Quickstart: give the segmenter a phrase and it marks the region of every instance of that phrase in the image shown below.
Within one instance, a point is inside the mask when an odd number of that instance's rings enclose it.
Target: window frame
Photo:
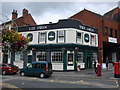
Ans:
[[[46,43],[46,32],[39,32],[39,38],[38,36],[39,40],[38,38],[39,42],[40,43]],[[42,34],[43,34],[43,35],[42,36]]]
[[[63,62],[63,52],[61,51],[55,51],[51,52],[51,62]],[[55,55],[56,55],[56,56],[55,57]]]
[[[36,55],[36,60],[39,61],[47,61],[47,53],[43,51],[39,51],[41,52],[37,52]],[[37,57],[37,55],[38,55],[38,56]],[[43,56],[44,56],[44,57],[43,58]]]
[[[19,52],[15,52],[15,61],[23,61],[23,52],[21,51]],[[19,54],[19,58],[18,56]]]
[[[110,37],[113,37],[113,30],[114,29],[110,28]]]
[[[90,45],[95,46],[96,44],[96,35],[90,34]],[[94,36],[94,39],[92,41],[92,36]],[[94,42],[93,43],[93,41],[94,41]]]
[[[104,35],[107,36],[108,36],[108,27],[106,25]]]
[[[77,55],[77,62],[79,63],[83,63],[83,58],[84,58],[83,56],[83,52],[78,52]],[[82,54],[80,60],[79,59],[78,55],[79,57],[79,54]],[[82,59],[81,60],[81,58],[82,58]]]
[[[76,35],[76,39],[77,43],[82,43],[83,41],[83,32],[78,32],[77,30]],[[82,34],[81,35],[81,39],[79,38],[80,36],[78,38],[78,33]]]
[[[64,43],[65,41],[65,30],[59,30],[61,31],[57,31],[57,37],[58,43]],[[61,32],[63,33],[60,33]],[[61,39],[62,39],[62,40],[61,41]]]

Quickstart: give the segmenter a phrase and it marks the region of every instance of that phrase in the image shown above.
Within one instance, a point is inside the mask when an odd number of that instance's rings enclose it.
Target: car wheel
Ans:
[[[5,75],[6,73],[6,71],[2,71],[2,75]]]
[[[45,76],[45,74],[44,73],[40,73],[39,77],[40,75],[40,78],[44,78]]]
[[[21,71],[20,76],[25,76],[25,74],[26,73],[22,72]]]

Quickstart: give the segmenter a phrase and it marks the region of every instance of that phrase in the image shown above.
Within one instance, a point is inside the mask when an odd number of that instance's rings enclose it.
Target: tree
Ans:
[[[9,50],[11,53],[11,61],[12,65],[15,58],[15,52],[22,51],[26,49],[27,49],[29,42],[30,41],[28,37],[25,37],[17,32],[18,31],[9,30],[9,29],[4,27],[4,29],[3,27],[1,33],[2,31],[2,48],[5,50]]]

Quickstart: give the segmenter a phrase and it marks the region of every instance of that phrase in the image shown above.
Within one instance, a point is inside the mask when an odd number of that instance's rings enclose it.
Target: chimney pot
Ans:
[[[28,10],[24,8],[23,11],[23,17],[29,16],[28,15]]]
[[[12,20],[16,19],[18,15],[17,10],[14,10],[13,8],[12,16]]]

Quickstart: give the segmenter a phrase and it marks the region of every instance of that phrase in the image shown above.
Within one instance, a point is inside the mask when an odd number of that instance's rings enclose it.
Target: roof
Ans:
[[[1,25],[6,24],[17,21],[18,20],[23,18],[23,16],[18,18],[17,18],[13,20],[12,20],[2,23],[3,24]]]
[[[18,26],[22,26],[18,24],[18,22],[23,20],[23,16],[22,16],[20,17],[19,17],[15,19],[2,23],[2,25],[11,23],[12,22],[16,24],[16,22]],[[30,15],[26,18],[25,19],[31,20],[29,19],[27,18],[31,18],[32,22],[36,25],[36,23],[31,15],[32,14],[27,14]],[[26,24],[30,25],[32,24],[26,23],[26,21],[20,23],[24,23],[22,24],[25,25],[23,24],[28,25]]]
[[[115,8],[109,11],[102,16],[104,16],[112,14],[114,11],[115,10],[120,8],[118,7]]]
[[[83,10],[77,13],[70,17],[70,18],[77,15],[78,14],[82,12],[87,11],[94,14],[98,16],[101,16],[102,18],[102,15],[96,13],[86,9]]]
[[[70,19],[63,19],[58,21],[58,23],[54,23],[50,24],[52,23],[48,24],[38,25],[31,26],[27,26],[19,27],[18,30],[20,32],[34,31],[45,30],[57,29],[66,28],[73,28],[85,31],[96,33],[98,33],[98,29],[94,27],[88,26],[83,24],[79,21],[74,19],[68,18]]]

